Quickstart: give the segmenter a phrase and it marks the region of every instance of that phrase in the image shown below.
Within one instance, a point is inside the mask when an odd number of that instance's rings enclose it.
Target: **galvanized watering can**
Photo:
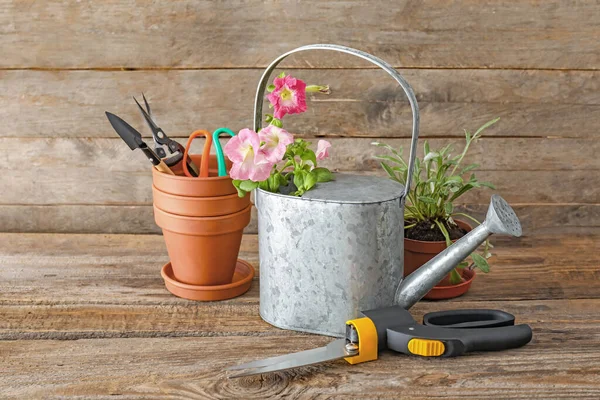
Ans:
[[[407,96],[412,110],[412,135],[406,187],[385,178],[338,174],[335,181],[321,184],[301,197],[289,196],[257,190],[255,199],[258,215],[260,274],[260,315],[265,321],[279,328],[343,337],[346,320],[358,317],[361,310],[375,309],[396,304],[408,309],[419,300],[437,283],[492,233],[507,233],[520,235],[520,225],[511,208],[498,196],[492,203],[485,222],[404,280],[403,275],[404,203],[411,184],[419,126],[419,115],[417,102],[411,87],[398,72],[383,60],[358,50],[332,44],[318,44],[301,47],[281,55],[268,66],[260,79],[255,100],[254,130],[258,132],[261,128],[263,99],[270,75],[280,62],[289,55],[308,50],[325,50],[342,52],[360,57],[380,67],[396,80]]]

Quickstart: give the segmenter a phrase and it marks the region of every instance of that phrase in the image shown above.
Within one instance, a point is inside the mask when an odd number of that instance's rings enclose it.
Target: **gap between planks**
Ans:
[[[179,67],[175,66],[169,67],[74,67],[70,68],[66,67],[62,68],[42,67],[0,67],[0,71],[46,71],[50,72],[73,71],[125,72],[138,71],[190,71],[213,70],[266,70],[267,64],[261,67],[251,66],[237,66],[233,67],[221,66],[192,67],[186,66]],[[574,72],[593,72],[600,71],[600,68],[555,68],[543,67],[539,68],[529,67],[487,67],[483,66],[479,67],[475,66],[468,67],[452,66],[443,67],[439,66],[391,66],[396,69],[411,70],[487,70],[492,71],[496,70],[503,71],[545,71]],[[289,66],[284,69],[291,70],[309,69],[317,71],[320,70],[359,70],[380,69],[376,66],[332,67]]]
[[[0,203],[0,206],[4,207],[8,206],[21,207],[50,207],[73,206],[114,207],[150,206],[154,203],[105,203],[101,204],[97,203],[54,203],[50,204],[24,203],[10,203],[4,204]],[[548,203],[520,203],[514,202],[510,204],[513,207],[542,207],[565,206],[600,206],[600,203],[581,203],[577,202],[571,203],[556,202]],[[489,202],[485,204],[473,203],[456,204],[456,206],[479,207],[489,206]],[[340,171],[338,172],[349,173],[353,171]],[[25,233],[44,233],[42,232],[22,232]],[[14,232],[6,232],[0,231],[0,233],[16,233]],[[538,170],[541,171],[549,171],[547,170]],[[537,171],[535,170],[527,170],[530,171]]]
[[[386,141],[400,139],[410,139],[410,136],[400,137],[376,137],[365,134],[350,135],[336,134],[329,134],[313,135],[309,137],[305,137],[299,134],[304,139],[309,141],[311,140],[323,138],[350,139],[370,139],[374,141]],[[31,136],[8,136],[0,137],[0,139],[30,140],[33,139],[70,139],[85,140],[108,139],[114,139],[118,136],[111,135],[109,136],[88,136],[66,137]],[[545,136],[543,135],[531,136],[509,135],[507,136],[485,136],[486,140],[526,139],[548,139],[553,140],[576,139],[582,139],[581,137],[575,136]],[[443,135],[439,136],[419,135],[417,140],[462,140],[462,136]],[[168,136],[172,139],[188,139],[189,136],[185,136],[174,134]],[[220,139],[228,138],[225,136],[221,136]],[[146,140],[150,138],[144,137]]]

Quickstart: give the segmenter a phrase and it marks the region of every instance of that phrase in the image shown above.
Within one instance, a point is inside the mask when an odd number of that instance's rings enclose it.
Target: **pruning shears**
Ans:
[[[503,311],[488,309],[471,309],[444,311],[429,313],[424,316],[422,324],[417,323],[408,311],[398,305],[362,312],[364,317],[347,321],[345,338],[338,339],[323,347],[252,362],[231,367],[227,370],[236,371],[230,378],[240,377],[290,369],[343,358],[351,365],[376,360],[380,351],[389,350],[400,353],[425,357],[452,357],[471,352],[504,350],[523,346],[532,340],[532,330],[528,324],[515,325],[515,317]]]

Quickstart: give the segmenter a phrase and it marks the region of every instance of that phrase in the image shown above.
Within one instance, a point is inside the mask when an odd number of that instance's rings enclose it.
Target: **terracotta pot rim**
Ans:
[[[169,193],[159,189],[153,183],[152,189],[160,193],[162,196],[177,200],[212,201],[221,201],[225,200],[234,199],[235,197],[239,197],[237,193],[230,194],[221,196],[190,196],[180,195]],[[195,177],[191,179],[196,179]]]
[[[426,244],[437,245],[444,245],[445,247],[446,242],[444,241],[424,241],[412,239],[404,237],[404,240],[412,242],[418,245]],[[460,226],[459,222],[460,223],[461,223],[468,226],[468,231],[472,230],[473,228],[474,227],[467,222],[460,220],[455,220],[456,224]],[[453,242],[457,240],[459,239],[454,239]]]
[[[231,180],[231,177],[229,175],[221,176],[215,176],[202,178],[198,177],[190,177],[179,175],[173,175],[169,174],[159,171],[155,168],[152,168],[154,174],[159,174],[166,179],[184,182],[205,182],[225,180]],[[214,171],[216,169],[210,169]]]
[[[191,217],[174,214],[165,211],[153,205],[155,221],[162,230],[181,235],[192,236],[221,236],[243,231],[250,221],[252,205],[247,206],[242,210],[235,213],[211,217]]]
[[[170,213],[159,208],[155,206],[153,208],[161,213],[165,214],[169,217],[174,219],[187,220],[191,220],[192,222],[215,221],[232,218],[232,219],[242,215],[250,211],[253,205],[251,204],[242,210],[235,213],[227,214],[219,216],[205,217],[194,217],[181,215]]]

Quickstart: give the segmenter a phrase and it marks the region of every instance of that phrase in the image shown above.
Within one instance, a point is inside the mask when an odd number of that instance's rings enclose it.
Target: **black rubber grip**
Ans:
[[[422,339],[435,340],[443,342],[445,350],[441,357],[449,357],[461,355],[468,352],[481,351],[496,351],[520,347],[530,342],[532,335],[531,329],[527,324],[491,328],[471,329],[444,328],[415,324],[410,326],[400,326],[387,329],[387,347],[392,350],[408,354],[413,354],[409,349],[408,343],[413,339]]]
[[[482,328],[506,326],[514,325],[515,319],[514,315],[508,313],[500,310],[488,309],[462,309],[427,313],[423,318],[423,325],[432,326],[452,328]]]
[[[367,317],[372,320],[377,330],[379,351],[388,349],[407,354],[413,354],[409,349],[409,342],[413,339],[420,339],[435,340],[443,342],[445,351],[439,356],[446,357],[457,356],[468,352],[481,351],[496,351],[520,347],[530,342],[532,338],[531,328],[527,325],[514,325],[515,318],[511,314],[498,310],[483,309],[479,310],[472,309],[444,311],[425,314],[423,325],[417,323],[408,311],[399,306],[393,306],[384,308],[361,312]]]

